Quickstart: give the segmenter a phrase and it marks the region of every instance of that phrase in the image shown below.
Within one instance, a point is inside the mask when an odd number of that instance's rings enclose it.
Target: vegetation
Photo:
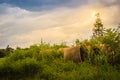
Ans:
[[[104,29],[103,24],[100,18],[100,14],[98,13],[97,12],[96,17],[97,17],[94,25],[93,32],[94,30],[93,34],[93,38],[101,36],[103,36]]]
[[[49,44],[42,41],[41,42],[39,45],[32,45],[28,48],[23,48],[17,47],[15,50],[13,49],[8,46],[7,47],[6,49],[0,49],[0,80],[116,80],[120,79],[120,36],[119,27],[116,29],[107,29],[103,32],[101,33],[104,35],[92,38],[89,40],[79,41],[79,39],[78,38],[75,42],[75,45],[83,45],[83,46],[88,53],[87,46],[87,44],[90,43],[93,45],[92,52],[93,55],[90,56],[90,60],[88,57],[84,62],[79,63],[75,63],[71,61],[65,62],[64,61],[62,48],[68,47],[70,47],[65,44],[67,43],[62,43],[59,45],[56,44],[52,45]],[[111,55],[108,54],[112,52],[114,52],[114,55],[112,55],[113,60],[111,63]],[[101,44],[103,45],[104,43],[105,47],[106,48],[100,46]]]

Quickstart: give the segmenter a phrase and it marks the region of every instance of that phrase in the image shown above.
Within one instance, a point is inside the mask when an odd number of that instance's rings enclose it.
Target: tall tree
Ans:
[[[98,12],[95,16],[96,16],[96,19],[94,25],[93,32],[93,36],[91,37],[95,38],[101,36],[103,36],[103,30],[104,32],[103,24],[101,20],[100,15]]]

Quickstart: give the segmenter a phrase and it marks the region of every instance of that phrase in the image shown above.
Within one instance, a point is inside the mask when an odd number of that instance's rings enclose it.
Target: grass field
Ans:
[[[110,64],[106,63],[100,63],[96,65],[93,65],[89,63],[90,62],[86,60],[85,62],[79,63],[75,63],[71,61],[65,62],[64,61],[63,56],[63,52],[59,51],[59,48],[65,47],[66,46],[56,45],[50,46],[46,44],[38,46],[34,45],[27,49],[18,49],[14,50],[11,54],[3,58],[0,58],[0,80],[119,80],[120,78],[120,69],[115,66],[111,66]]]

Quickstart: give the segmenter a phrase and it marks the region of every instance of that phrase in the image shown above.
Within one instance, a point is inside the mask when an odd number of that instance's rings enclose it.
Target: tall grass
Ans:
[[[3,58],[0,58],[0,80],[116,80],[120,79],[120,75],[119,68],[114,68],[114,66],[112,66],[106,63],[104,59],[101,58],[101,59],[98,63],[100,64],[94,65],[91,64],[87,61],[80,63],[75,63],[71,61],[65,62],[64,63],[63,57],[63,53],[59,51],[59,48],[62,48],[66,46],[56,45],[51,46],[47,44],[43,44],[38,46],[36,45],[34,45],[27,49],[17,49],[12,53],[8,56]],[[102,64],[102,59],[103,61],[103,63]]]

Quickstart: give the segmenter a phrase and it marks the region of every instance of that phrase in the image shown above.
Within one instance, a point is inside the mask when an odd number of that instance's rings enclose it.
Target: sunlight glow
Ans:
[[[97,12],[95,11],[94,10],[91,14],[91,17],[94,18]]]

